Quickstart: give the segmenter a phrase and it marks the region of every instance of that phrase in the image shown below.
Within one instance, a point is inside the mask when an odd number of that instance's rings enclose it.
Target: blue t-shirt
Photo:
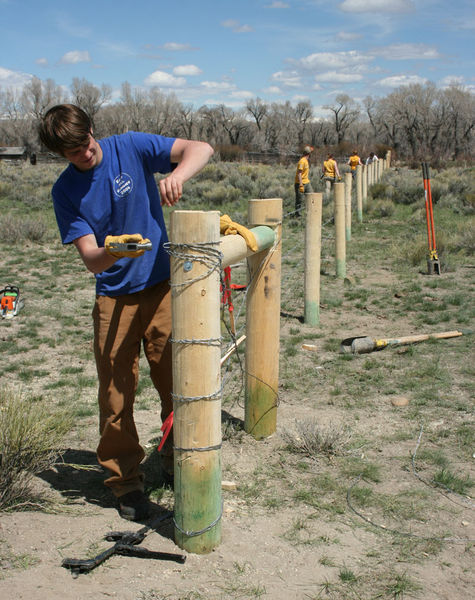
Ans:
[[[99,141],[103,154],[101,164],[83,173],[71,164],[59,177],[52,190],[54,209],[63,244],[67,244],[84,235],[94,234],[99,247],[103,246],[106,235],[139,234],[151,240],[153,249],[136,258],[121,258],[107,270],[96,275],[96,293],[100,295],[115,296],[137,292],[169,278],[170,274],[169,257],[162,246],[168,239],[158,190],[153,173],[167,173],[171,171],[170,152],[175,139],[144,133],[131,132],[110,137]]]

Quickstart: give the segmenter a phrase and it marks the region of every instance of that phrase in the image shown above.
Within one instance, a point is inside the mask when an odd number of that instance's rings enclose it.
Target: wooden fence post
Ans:
[[[306,205],[305,253],[304,308],[304,321],[307,325],[316,326],[320,323],[320,282],[321,248],[322,210],[322,193],[305,193]]]
[[[363,169],[362,165],[357,165],[356,170],[356,188],[357,210],[357,216],[358,222],[362,223],[363,217],[363,184],[362,180],[363,176]]]
[[[245,431],[257,439],[262,439],[275,433],[277,420],[278,381],[279,365],[281,265],[282,205],[282,198],[249,200],[248,209],[248,226],[265,225],[276,229],[276,241],[271,248],[248,257],[249,276],[250,280],[247,293],[246,322],[246,373],[245,396]]]
[[[221,368],[220,294],[219,211],[176,211],[171,213],[170,240],[172,300],[172,321],[174,436],[175,541],[179,547],[198,554],[209,552],[219,544],[221,539],[222,494],[221,489]]]
[[[346,242],[351,241],[352,215],[352,173],[344,173],[345,197],[345,232]]]
[[[388,150],[386,154],[387,168],[388,169],[390,169],[391,163],[391,150]]]
[[[335,246],[336,274],[338,278],[345,278],[346,274],[346,252],[345,229],[345,212],[344,183],[334,183],[334,210],[335,232]]]
[[[369,166],[365,165],[362,168],[362,190],[363,206],[366,206],[367,199],[368,183],[368,167]]]

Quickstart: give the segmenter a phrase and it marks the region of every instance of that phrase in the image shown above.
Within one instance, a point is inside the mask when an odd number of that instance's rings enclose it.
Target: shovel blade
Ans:
[[[356,354],[367,353],[372,352],[375,348],[375,343],[373,339],[369,337],[365,336],[358,336],[344,339],[341,343],[340,349],[340,353],[351,353]]]

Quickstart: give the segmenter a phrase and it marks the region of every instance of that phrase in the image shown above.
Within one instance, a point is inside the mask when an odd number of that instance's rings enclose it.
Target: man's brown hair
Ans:
[[[50,108],[45,115],[39,127],[39,136],[41,141],[46,147],[52,151],[62,155],[65,150],[73,149],[88,143],[92,125],[91,120],[85,111],[77,106],[70,104],[61,104]]]

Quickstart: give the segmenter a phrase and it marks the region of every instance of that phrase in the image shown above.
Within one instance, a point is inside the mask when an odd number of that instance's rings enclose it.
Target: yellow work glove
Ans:
[[[304,185],[300,185],[299,188],[299,192],[304,193]]]
[[[221,215],[220,218],[220,233],[226,235],[233,235],[238,234],[242,236],[245,240],[247,245],[251,250],[255,252],[258,248],[255,236],[251,231],[242,225],[232,221],[228,215]]]
[[[104,243],[104,247],[107,254],[117,258],[129,257],[133,258],[138,257],[143,255],[145,251],[144,249],[130,250],[119,250],[114,248],[111,244],[126,244],[130,243],[143,244],[151,241],[143,238],[141,234],[124,234],[116,236],[110,235],[106,236]]]

